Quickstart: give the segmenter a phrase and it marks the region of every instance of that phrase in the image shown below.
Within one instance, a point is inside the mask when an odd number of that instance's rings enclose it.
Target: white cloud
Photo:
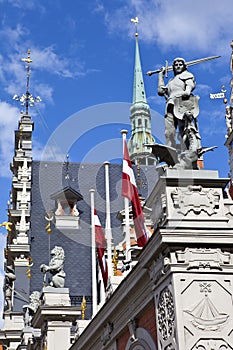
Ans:
[[[56,53],[53,46],[49,46],[42,49],[37,47],[32,47],[33,68],[38,69],[50,72],[51,74],[55,74],[62,77],[69,78],[73,78],[81,74],[82,69],[81,65],[78,67],[74,67],[75,62],[72,66],[72,72],[70,69],[70,60],[66,58],[62,57],[57,54]],[[77,61],[76,64],[77,66]]]
[[[82,64],[76,59],[72,59],[72,65],[71,62],[71,58],[64,57],[56,52],[56,47],[52,45],[45,47],[40,47],[31,43],[29,38],[29,32],[26,28],[19,24],[14,27],[4,27],[4,29],[0,30],[0,40],[5,45],[4,56],[0,55],[0,79],[3,84],[5,91],[10,95],[18,94],[20,95],[25,92],[26,78],[25,64],[21,60],[22,57],[27,57],[27,53],[23,54],[22,51],[22,42],[24,42],[24,47],[31,47],[32,69],[34,74],[33,87],[35,93],[43,98],[44,103],[53,103],[53,88],[45,83],[36,81],[35,75],[37,71],[47,72],[62,78],[69,78],[74,79],[81,76],[98,71],[94,69],[85,69],[83,64]]]
[[[40,5],[42,4],[36,0],[25,1],[23,0],[8,0],[9,3],[13,6],[21,9],[28,10],[39,9],[44,12],[45,10],[44,6]]]
[[[17,125],[17,121],[19,116],[19,109],[5,102],[0,102],[0,126],[1,130],[0,147],[0,160],[1,164],[0,171],[0,176],[7,177],[9,176],[9,163],[12,161],[14,145],[14,136],[12,130],[16,129]]]
[[[3,26],[4,29],[0,30],[0,39],[5,41],[2,43],[6,43],[8,46],[10,48],[15,45],[19,43],[23,36],[27,35],[29,33],[27,29],[20,24],[17,24],[15,27]]]
[[[33,89],[35,92],[36,97],[38,95],[40,96],[42,100],[42,105],[40,102],[40,106],[43,106],[43,101],[47,101],[45,102],[48,103],[53,104],[54,103],[53,96],[53,92],[54,90],[51,85],[50,87],[48,84],[42,83],[37,83],[34,87],[33,85]]]
[[[105,21],[110,31],[117,32],[128,32],[131,36],[134,29],[130,21],[130,17],[139,16],[139,24],[138,26],[141,40],[151,42],[155,42],[160,46],[161,50],[168,50],[175,49],[189,52],[216,53],[221,52],[226,50],[226,42],[229,43],[232,38],[233,17],[229,15],[229,11],[232,7],[232,0],[213,1],[211,0],[196,0],[195,3],[191,0],[179,0],[179,2],[171,0],[164,1],[158,0],[129,0],[113,11],[109,9],[105,5]]]

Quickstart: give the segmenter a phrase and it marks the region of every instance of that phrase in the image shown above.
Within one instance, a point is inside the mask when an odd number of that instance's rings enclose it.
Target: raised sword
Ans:
[[[191,61],[185,63],[187,67],[190,66],[200,63],[215,59],[220,57],[222,56],[211,56],[209,57],[198,59]],[[146,73],[149,77],[150,76],[154,74],[158,74],[159,73],[165,68],[166,73],[173,70],[173,66],[167,66],[153,71],[149,71]]]

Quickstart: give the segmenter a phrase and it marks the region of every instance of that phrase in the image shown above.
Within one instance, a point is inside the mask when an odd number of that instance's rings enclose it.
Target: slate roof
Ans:
[[[30,281],[30,292],[36,290],[41,291],[43,284],[43,275],[40,271],[40,265],[43,263],[48,264],[50,260],[50,251],[55,245],[62,246],[65,252],[65,260],[64,269],[66,273],[66,280],[65,287],[70,288],[70,295],[81,303],[80,299],[84,294],[90,302],[92,293],[91,286],[91,242],[90,189],[95,189],[95,204],[102,226],[105,227],[105,170],[103,164],[83,163],[69,163],[69,179],[67,179],[64,163],[56,162],[45,162],[33,161],[32,166],[31,219],[31,257],[33,258],[32,277]],[[80,229],[66,229],[58,230],[52,224],[52,234],[48,235],[45,229],[46,224],[48,223],[45,219],[46,212],[55,209],[55,201],[51,199],[51,195],[68,186],[83,196],[83,200],[78,201],[77,206],[80,213]],[[111,211],[111,220],[114,246],[123,240],[121,224],[117,217],[117,213],[123,209],[124,201],[121,195],[121,178],[122,166],[119,164],[110,164],[109,168]],[[142,166],[140,171],[141,187],[141,193],[143,197],[147,198],[153,187],[156,181],[157,175],[154,167],[147,166]],[[87,316],[90,316],[90,305],[89,304]]]

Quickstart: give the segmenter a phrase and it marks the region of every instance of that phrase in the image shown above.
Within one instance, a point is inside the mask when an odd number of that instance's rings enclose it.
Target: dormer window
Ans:
[[[63,189],[63,190],[51,195],[51,199],[55,199],[55,224],[58,229],[61,228],[79,228],[79,212],[77,206],[77,202],[83,199],[82,195],[75,190],[68,186]]]

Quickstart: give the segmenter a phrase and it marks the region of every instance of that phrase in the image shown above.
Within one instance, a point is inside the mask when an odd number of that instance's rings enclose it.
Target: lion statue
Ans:
[[[66,275],[63,269],[65,256],[63,248],[58,246],[56,246],[52,249],[51,254],[51,259],[49,265],[42,264],[40,267],[42,272],[44,273],[44,284],[46,281],[46,274],[49,270],[50,274],[51,272],[52,278],[50,282],[50,286],[57,288],[63,288],[65,284],[65,277]]]

